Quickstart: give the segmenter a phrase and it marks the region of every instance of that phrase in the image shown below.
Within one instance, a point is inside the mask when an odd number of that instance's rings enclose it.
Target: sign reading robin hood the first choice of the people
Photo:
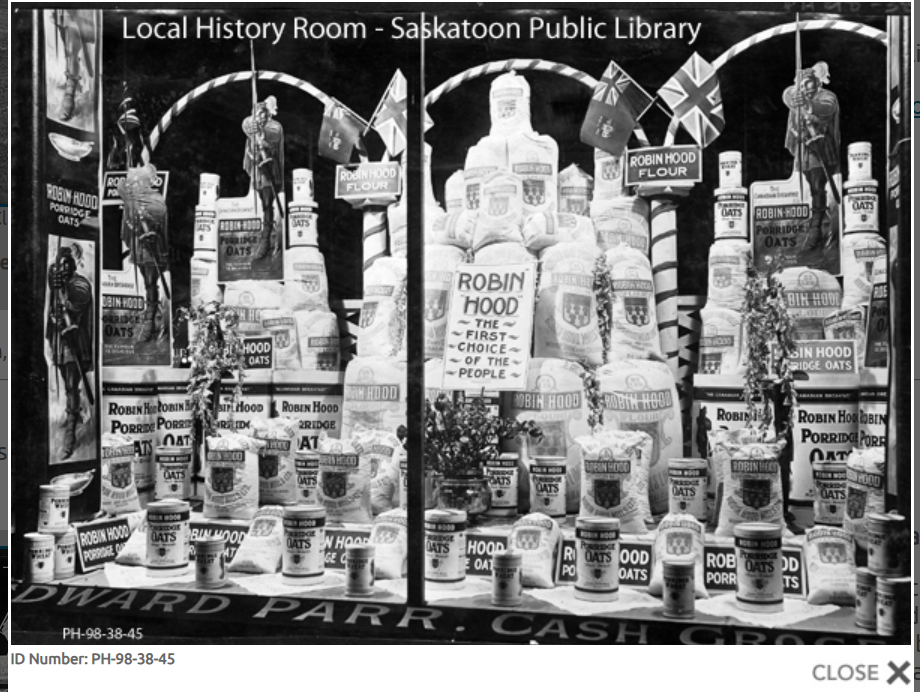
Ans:
[[[521,390],[525,388],[535,305],[535,265],[530,263],[511,265],[462,265],[454,277],[446,339],[443,388],[461,390],[484,388],[488,390]]]

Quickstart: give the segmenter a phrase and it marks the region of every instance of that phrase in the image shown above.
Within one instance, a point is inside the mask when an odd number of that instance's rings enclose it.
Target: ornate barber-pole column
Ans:
[[[679,374],[678,293],[677,230],[677,202],[673,199],[658,199],[652,201],[650,224],[651,230],[650,258],[655,288],[657,317],[662,351],[677,382],[681,382]]]

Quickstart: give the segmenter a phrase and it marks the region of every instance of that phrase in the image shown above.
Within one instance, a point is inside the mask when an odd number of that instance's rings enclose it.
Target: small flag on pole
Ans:
[[[582,142],[618,156],[622,154],[639,120],[655,100],[626,74],[615,62],[611,61],[597,85],[580,132],[580,138]]]
[[[407,112],[408,104],[406,79],[401,71],[397,70],[371,120],[371,125],[380,135],[390,156],[396,157],[406,148],[407,140]]]
[[[658,93],[671,109],[682,125],[699,145],[704,148],[711,144],[721,133],[725,125],[724,115],[717,74],[712,65],[696,53],[661,87]]]
[[[350,162],[354,148],[358,144],[363,127],[361,123],[354,114],[336,101],[332,100],[326,104],[319,137],[318,150],[320,155],[342,164],[346,164]]]

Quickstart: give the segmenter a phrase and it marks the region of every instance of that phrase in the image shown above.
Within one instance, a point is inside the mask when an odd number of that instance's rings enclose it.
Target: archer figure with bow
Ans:
[[[785,146],[795,158],[795,170],[807,180],[812,198],[812,209],[802,249],[809,252],[826,247],[834,241],[834,235],[824,223],[828,210],[827,188],[829,184],[836,202],[840,204],[840,196],[833,177],[839,170],[840,129],[838,100],[835,94],[824,87],[829,81],[829,68],[825,62],[818,62],[813,67],[797,70],[796,83],[784,90],[783,101],[790,110],[787,128]]]

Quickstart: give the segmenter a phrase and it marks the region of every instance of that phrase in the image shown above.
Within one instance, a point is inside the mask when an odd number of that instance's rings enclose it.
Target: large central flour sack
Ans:
[[[405,358],[405,324],[404,317],[399,311],[405,307],[407,259],[384,257],[377,260],[365,274],[365,294],[361,312],[357,348],[359,356],[395,356],[400,354]]]
[[[538,300],[534,322],[534,353],[535,357],[560,358],[592,365],[601,365],[604,359],[603,342],[598,325],[597,302],[594,288],[595,266],[601,251],[592,246],[578,243],[563,243],[546,249],[541,255],[542,271],[540,276]]]
[[[441,358],[444,351],[451,294],[454,275],[458,267],[465,259],[465,252],[457,247],[430,245],[425,248],[424,298],[425,358]]]
[[[649,478],[649,498],[653,515],[666,513],[668,509],[668,460],[682,456],[683,444],[680,406],[674,378],[668,365],[656,361],[634,360],[619,360],[599,368],[597,374],[604,410],[604,420],[602,426],[603,430],[633,430],[647,433],[653,440]]]
[[[626,245],[620,245],[606,252],[606,264],[613,290],[610,348],[607,361],[634,358],[642,359],[662,355],[658,327],[654,282],[650,263],[642,253]]]

